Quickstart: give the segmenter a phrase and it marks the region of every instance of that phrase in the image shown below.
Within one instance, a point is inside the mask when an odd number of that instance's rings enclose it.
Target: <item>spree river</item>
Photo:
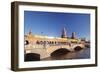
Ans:
[[[84,49],[77,51],[71,52],[65,53],[67,54],[53,56],[43,59],[41,60],[61,60],[74,59],[86,59],[90,58],[90,48],[84,48]]]

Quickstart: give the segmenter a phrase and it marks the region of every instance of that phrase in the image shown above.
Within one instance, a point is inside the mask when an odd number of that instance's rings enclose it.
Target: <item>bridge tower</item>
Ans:
[[[61,38],[67,38],[66,30],[67,29],[63,28]]]
[[[74,32],[72,32],[72,37],[70,38],[75,39],[76,37],[76,33]]]

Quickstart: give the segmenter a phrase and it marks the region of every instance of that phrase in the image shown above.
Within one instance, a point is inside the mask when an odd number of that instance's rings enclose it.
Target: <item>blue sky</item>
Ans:
[[[31,29],[33,34],[42,35],[50,36],[59,37],[61,36],[62,29],[65,27],[67,31],[67,36],[70,37],[72,32],[76,32],[76,36],[79,38],[84,38],[84,37],[88,39],[90,39],[90,14],[70,13],[65,13],[51,12],[47,12],[31,11],[24,11],[24,26],[25,34],[27,34]]]

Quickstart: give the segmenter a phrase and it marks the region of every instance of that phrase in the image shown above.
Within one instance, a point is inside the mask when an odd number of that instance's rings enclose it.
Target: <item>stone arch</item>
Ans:
[[[79,51],[83,49],[81,46],[76,46],[75,48],[74,46],[74,51]]]
[[[26,53],[24,56],[24,61],[39,61],[40,59],[40,54],[34,53]]]
[[[51,52],[50,56],[58,56],[66,54],[71,51],[66,48],[60,48],[58,49],[54,50],[56,51]]]

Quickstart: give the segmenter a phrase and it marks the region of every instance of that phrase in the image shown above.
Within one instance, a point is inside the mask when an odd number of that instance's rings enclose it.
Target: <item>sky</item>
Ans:
[[[81,13],[69,13],[53,12],[47,12],[31,11],[24,11],[24,33],[26,34],[31,30],[33,34],[37,35],[41,35],[55,37],[60,37],[62,32],[63,28],[65,28],[67,32],[67,36],[70,37],[71,37],[72,32],[76,32],[77,39],[78,38],[85,38],[89,40],[90,38],[90,14],[86,14],[85,12],[85,14]]]

